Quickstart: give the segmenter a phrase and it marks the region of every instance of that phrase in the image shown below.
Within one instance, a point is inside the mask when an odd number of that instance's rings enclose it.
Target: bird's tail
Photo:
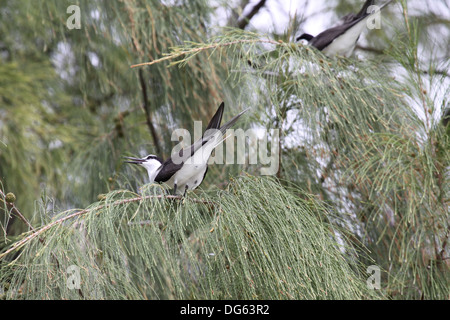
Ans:
[[[248,108],[246,109],[234,117],[222,126],[221,126],[219,130],[220,130],[223,135],[226,131],[226,130],[233,126],[242,115],[250,109],[251,108]]]
[[[195,152],[190,154],[194,154],[195,160],[194,158],[195,163],[206,163],[211,154],[214,149],[230,136],[223,137],[227,129],[234,125],[239,118],[246,112],[250,109],[248,108],[237,115],[230,120],[226,123],[219,129],[211,129],[204,132],[204,137],[200,140],[195,143],[201,143],[202,148],[202,152],[199,153]],[[202,158],[196,158],[200,156]]]
[[[230,137],[231,137],[231,134],[228,135],[224,137],[216,143],[213,147],[214,150],[218,145],[219,145],[224,142],[224,141]]]

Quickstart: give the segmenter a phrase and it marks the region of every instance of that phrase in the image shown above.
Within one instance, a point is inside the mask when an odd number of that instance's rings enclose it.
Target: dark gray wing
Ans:
[[[186,160],[193,156],[195,152],[205,144],[212,139],[216,139],[214,133],[218,131],[214,128],[210,128],[209,132],[206,130],[203,137],[190,146],[179,151],[177,155],[171,157],[163,163],[162,168],[155,178],[155,182],[165,182],[169,180],[178,170],[180,170]],[[223,135],[227,129],[234,125],[239,118],[246,112],[250,109],[246,109],[234,117],[225,124],[219,129]],[[223,113],[223,102],[213,118],[220,112],[220,116],[219,122],[215,121],[214,123],[220,123]],[[211,119],[210,125],[212,121]]]
[[[366,14],[360,16],[362,10],[355,16],[351,18],[355,20],[346,19],[351,21],[343,24],[326,30],[321,33],[312,39],[309,44],[315,47],[319,50],[322,50],[328,46],[332,42],[337,38],[343,34],[348,30],[365,19],[369,17],[372,13]],[[392,1],[390,0],[381,6],[380,7],[380,11]],[[367,9],[369,6],[366,7],[367,1],[363,8]]]
[[[356,14],[356,15],[352,13],[345,16],[341,18],[341,20],[343,24],[351,22],[356,20],[362,17],[369,15],[367,12],[368,7],[372,6],[374,4],[374,0],[367,0],[360,11]]]
[[[180,170],[183,164],[174,164],[172,160],[172,158],[170,158],[164,162],[162,166],[162,168],[156,176],[154,181],[159,182],[165,182],[169,180],[178,170]]]
[[[214,138],[214,135],[220,127],[224,111],[224,102],[222,102],[208,124],[203,134],[201,139],[200,139],[195,142],[190,146],[179,151],[178,156],[176,163],[180,163],[180,161],[184,163],[187,159],[193,156],[195,152],[210,140]]]
[[[374,4],[374,0],[367,0],[360,11],[356,14],[356,16],[351,20],[355,20],[361,17],[363,17],[370,14],[366,11],[368,11],[368,8]]]
[[[214,115],[211,119],[201,139],[197,140],[194,144],[179,151],[177,156],[173,156],[168,159],[163,163],[162,168],[155,178],[155,182],[165,182],[169,180],[178,170],[180,170],[186,160],[193,156],[196,151],[211,139],[214,137],[210,134],[216,132],[217,129],[219,129],[222,119],[224,110],[224,102],[222,102]]]
[[[224,109],[224,102],[222,102],[206,128],[201,139],[197,140],[195,143],[190,146],[179,151],[177,160],[175,163],[185,162],[189,158],[193,156],[195,152],[210,140],[215,138],[214,134],[220,129],[221,131],[220,125],[222,120]],[[234,121],[233,124],[242,113],[229,121],[226,125],[232,121]]]
[[[172,156],[163,163],[162,168],[155,178],[155,182],[165,182],[169,180],[178,170],[180,170],[186,160],[193,156],[197,150],[211,139],[213,138],[213,136],[209,136],[198,140],[190,146],[180,150],[177,155]]]
[[[213,116],[205,130],[205,132],[209,130],[210,129],[219,129],[221,123],[224,110],[224,102],[222,102],[219,107],[214,116]]]
[[[212,135],[218,131],[216,130],[220,130],[222,134],[224,134],[228,128],[229,128],[234,125],[239,118],[246,112],[250,109],[248,108],[237,115],[230,120],[222,126],[220,126],[224,108],[224,104],[222,101],[222,103],[214,116],[211,120],[203,135],[204,139]],[[205,143],[204,141],[202,145]],[[196,151],[195,149],[194,152]]]
[[[337,38],[342,35],[348,30],[359,23],[367,17],[361,17],[351,22],[328,29],[324,31],[312,39],[309,43],[311,45],[322,51],[325,48],[330,44]]]

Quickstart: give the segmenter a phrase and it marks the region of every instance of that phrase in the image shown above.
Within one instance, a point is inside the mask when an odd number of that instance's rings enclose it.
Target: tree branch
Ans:
[[[6,205],[8,209],[9,210],[23,221],[29,228],[31,230],[36,233],[36,230],[26,218],[20,212],[14,204],[7,201],[6,202],[6,197],[2,190],[0,190],[0,194],[3,198],[3,200]],[[52,251],[52,254],[56,262],[58,267],[60,265],[58,260],[55,254]],[[45,245],[45,241],[40,237],[38,239],[42,245]],[[0,255],[0,259],[1,259],[3,255],[4,254]],[[7,252],[9,251],[8,249]]]
[[[450,77],[450,75],[446,72],[448,71],[436,69],[432,69],[431,71],[427,70],[420,70],[422,73],[427,74],[436,74],[441,75],[446,77]]]
[[[143,71],[142,69],[139,69],[139,77],[141,85],[143,98],[143,103],[144,109],[146,116],[146,122],[152,136],[156,149],[157,153],[162,156],[162,150],[159,141],[157,133],[152,121],[150,106],[148,100],[148,96],[147,91],[146,82],[144,78]]]
[[[177,48],[172,49],[172,53],[166,54],[166,56],[152,61],[131,65],[130,68],[134,68],[138,67],[147,66],[162,62],[168,60],[172,60],[182,56],[190,55],[191,57],[195,55],[200,52],[208,50],[231,46],[244,43],[268,43],[276,45],[283,45],[283,43],[278,41],[267,39],[269,40],[259,39],[243,39],[222,43],[216,43],[189,49],[187,50],[181,50]],[[186,59],[175,62],[173,65],[179,63],[187,61]]]
[[[238,28],[243,29],[248,25],[253,16],[257,14],[261,8],[265,5],[266,1],[267,0],[260,0],[259,3],[256,4],[248,14],[238,19],[237,26]]]
[[[5,203],[9,211],[11,212],[22,220],[29,228],[30,229],[34,231],[35,229],[27,219],[21,213],[17,208],[14,203],[7,202],[6,199],[6,195],[2,192],[4,191],[0,190],[0,194],[2,199],[0,199],[2,201]]]
[[[38,237],[41,242],[44,242],[39,236],[43,233],[55,226],[61,224],[66,221],[93,211],[101,210],[110,206],[115,206],[128,203],[146,200],[147,199],[163,199],[161,198],[179,200],[185,199],[181,196],[167,195],[150,195],[152,196],[138,197],[116,201],[109,205],[101,205],[94,208],[81,210],[68,215],[52,222],[46,225],[39,229],[31,229],[34,231],[31,234],[19,241],[15,242],[13,246],[0,255],[0,260],[2,260],[5,256],[19,248],[35,238]],[[193,199],[189,200],[193,202],[212,205],[215,202]]]

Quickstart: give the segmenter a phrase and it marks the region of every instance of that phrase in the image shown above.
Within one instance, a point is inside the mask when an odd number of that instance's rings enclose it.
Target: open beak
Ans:
[[[125,163],[137,164],[138,165],[142,164],[145,160],[143,159],[131,157],[123,157],[129,160],[131,161],[125,161]]]

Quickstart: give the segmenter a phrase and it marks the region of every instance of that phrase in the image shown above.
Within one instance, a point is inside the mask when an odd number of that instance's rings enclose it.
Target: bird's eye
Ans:
[[[146,158],[147,160],[155,158],[155,156],[153,155],[148,155]]]

